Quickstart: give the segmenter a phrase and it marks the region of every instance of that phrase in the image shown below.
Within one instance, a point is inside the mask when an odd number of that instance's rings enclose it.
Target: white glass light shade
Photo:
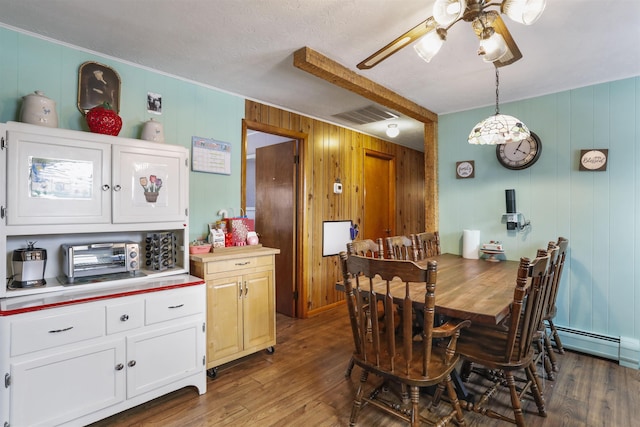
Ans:
[[[386,135],[392,138],[394,138],[398,136],[400,132],[398,126],[397,128],[397,124],[389,124],[386,131]]]
[[[542,14],[546,6],[546,0],[505,0],[501,7],[503,12],[511,19],[519,23],[526,25],[530,25],[537,21]]]
[[[468,140],[469,144],[478,144],[483,145],[488,144],[492,145],[503,144],[524,140],[530,136],[530,131],[522,121],[512,116],[500,114],[496,114],[487,118],[479,123],[474,127],[469,135]]]
[[[462,16],[466,8],[466,0],[436,0],[433,7],[433,16],[437,23],[442,26],[447,26],[455,21]]]
[[[424,61],[428,62],[438,53],[444,42],[444,29],[439,30],[443,33],[438,32],[438,29],[436,28],[427,33],[414,44],[414,48],[417,53]]]
[[[493,62],[499,59],[507,53],[507,46],[505,41],[502,35],[494,31],[490,37],[480,40],[480,52],[484,52],[483,57],[484,62]]]

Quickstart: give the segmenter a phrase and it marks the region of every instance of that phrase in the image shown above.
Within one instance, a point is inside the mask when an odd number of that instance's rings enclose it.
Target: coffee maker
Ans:
[[[9,286],[11,288],[20,288],[37,287],[47,285],[44,277],[47,258],[47,253],[45,249],[39,248],[34,248],[35,242],[27,242],[27,248],[17,249],[13,251],[12,260],[13,276],[13,280]]]

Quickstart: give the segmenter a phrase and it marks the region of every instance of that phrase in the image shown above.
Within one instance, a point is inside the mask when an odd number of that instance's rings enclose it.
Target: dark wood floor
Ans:
[[[301,320],[277,315],[277,344],[275,354],[260,352],[236,362],[220,367],[217,378],[208,380],[207,393],[201,396],[192,388],[182,389],[96,423],[92,426],[160,426],[164,427],[213,426],[348,426],[352,398],[359,381],[359,370],[355,369],[351,379],[344,378],[345,367],[352,349],[351,338],[345,307],[339,307],[313,318]],[[629,427],[638,425],[640,418],[640,371],[622,367],[615,362],[573,352],[559,355],[560,369],[556,381],[544,381],[548,418],[538,417],[533,399],[525,399],[523,405],[528,426],[578,426],[583,427],[602,426]],[[394,426],[403,424],[369,407],[364,407],[359,420],[361,426]],[[464,412],[468,426],[511,425],[472,413]],[[509,400],[504,392],[494,402],[499,411]]]

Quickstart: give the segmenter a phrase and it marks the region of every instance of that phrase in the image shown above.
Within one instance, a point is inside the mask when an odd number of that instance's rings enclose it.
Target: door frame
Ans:
[[[303,155],[307,143],[308,135],[304,133],[298,132],[245,119],[242,119],[242,125],[241,170],[241,208],[246,211],[246,164],[247,142],[247,131],[251,130],[280,136],[293,139],[298,141],[298,165],[296,175],[297,187],[295,196],[296,210],[296,216],[294,233],[295,235],[296,255],[294,261],[294,269],[295,291],[297,295],[295,303],[295,318],[307,318],[307,305],[303,302],[307,300],[306,287],[302,286],[304,251],[302,235],[302,225],[304,222],[305,189]]]

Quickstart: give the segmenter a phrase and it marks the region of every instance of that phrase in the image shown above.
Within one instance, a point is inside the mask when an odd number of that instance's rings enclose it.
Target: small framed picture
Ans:
[[[473,160],[464,161],[456,162],[456,179],[463,179],[474,178],[475,174],[475,166]]]
[[[158,114],[158,115],[162,114],[162,95],[157,93],[148,92],[147,97],[147,111],[154,114]]]
[[[579,171],[606,171],[608,160],[608,149],[587,149],[583,150],[580,150],[580,158]]]
[[[95,62],[89,61],[84,63],[79,67],[78,86],[78,98],[77,105],[79,110],[84,114],[93,107],[108,103],[114,111],[119,112],[121,83],[120,77],[116,71],[106,65]]]

